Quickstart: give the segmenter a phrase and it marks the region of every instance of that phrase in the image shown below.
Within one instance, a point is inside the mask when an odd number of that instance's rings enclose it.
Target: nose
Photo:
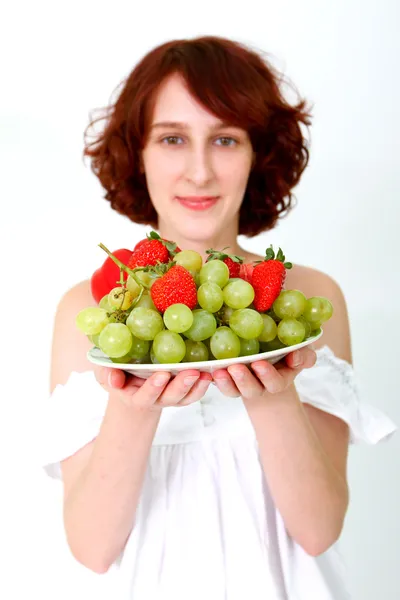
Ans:
[[[186,178],[198,187],[205,187],[214,177],[211,153],[206,148],[198,148],[196,149],[192,149],[188,154],[186,168]]]

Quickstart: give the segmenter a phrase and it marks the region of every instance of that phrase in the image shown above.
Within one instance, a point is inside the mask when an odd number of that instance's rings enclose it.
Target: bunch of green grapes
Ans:
[[[129,276],[124,286],[116,287],[103,297],[98,306],[85,308],[77,315],[76,325],[103,353],[116,363],[154,363],[159,364],[216,360],[253,355],[298,344],[318,334],[322,324],[331,318],[334,309],[326,297],[307,297],[299,290],[282,290],[270,309],[263,314],[255,310],[253,303],[255,293],[251,284],[240,278],[231,278],[226,264],[220,260],[211,260],[203,265],[201,256],[195,251],[181,251],[173,260],[190,271],[196,282],[198,303],[194,310],[182,303],[170,305],[162,315],[156,308],[151,297],[151,276],[147,273],[139,273],[150,289],[144,290]]]

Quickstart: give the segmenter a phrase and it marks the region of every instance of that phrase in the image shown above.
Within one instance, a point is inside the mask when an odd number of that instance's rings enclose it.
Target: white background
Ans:
[[[82,161],[83,133],[91,110],[108,104],[113,91],[146,51],[167,39],[213,33],[233,37],[270,53],[276,66],[292,79],[301,93],[314,104],[310,165],[297,189],[298,207],[272,233],[244,243],[245,247],[261,253],[271,243],[282,245],[289,260],[319,268],[335,278],[346,295],[351,322],[354,361],[364,401],[378,406],[400,424],[397,347],[399,332],[398,316],[399,292],[398,259],[400,162],[399,7],[397,0],[297,0],[229,2],[173,2],[83,1],[79,4],[13,0],[3,12],[1,36],[2,90],[0,97],[1,232],[1,362],[0,449],[2,486],[0,520],[0,597],[9,600],[37,597],[46,600],[112,598],[112,575],[96,576],[74,562],[65,543],[61,515],[62,492],[60,483],[48,480],[35,461],[33,417],[38,404],[48,395],[50,350],[54,312],[59,299],[70,286],[90,276],[106,257],[96,244],[102,242],[111,249],[133,246],[146,231],[111,210],[96,179]],[[400,532],[399,434],[386,444],[351,448],[349,462],[351,501],[342,542],[355,600],[398,599],[399,536]]]

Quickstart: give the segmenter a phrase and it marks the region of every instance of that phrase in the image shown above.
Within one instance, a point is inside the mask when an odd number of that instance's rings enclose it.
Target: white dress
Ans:
[[[112,568],[118,571],[114,600],[299,600],[346,600],[350,598],[346,583],[345,569],[337,543],[319,557],[311,557],[287,535],[283,521],[272,501],[260,463],[255,433],[241,398],[226,398],[211,384],[203,400],[186,407],[166,407],[163,411],[151,450],[134,528],[124,550]],[[43,405],[39,441],[40,461],[48,476],[61,479],[60,462],[97,436],[106,408],[108,394],[97,382],[92,371],[81,373],[73,372],[65,385],[58,385]],[[350,364],[334,355],[328,346],[318,349],[315,367],[301,371],[294,382],[301,400],[343,419],[350,427],[351,443],[365,442],[372,444],[389,438],[398,427],[380,410],[360,402],[354,371]]]

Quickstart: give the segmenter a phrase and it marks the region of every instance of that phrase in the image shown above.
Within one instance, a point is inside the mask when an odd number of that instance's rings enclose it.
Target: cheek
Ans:
[[[145,161],[144,165],[146,176],[148,186],[154,189],[161,188],[165,188],[169,183],[173,183],[181,175],[183,166],[181,157],[177,156],[166,155],[162,153],[153,153],[149,160]]]
[[[245,190],[250,172],[251,162],[241,159],[242,160],[225,161],[220,166],[219,173],[219,177],[221,181],[223,180],[232,193],[236,192],[242,194]]]

